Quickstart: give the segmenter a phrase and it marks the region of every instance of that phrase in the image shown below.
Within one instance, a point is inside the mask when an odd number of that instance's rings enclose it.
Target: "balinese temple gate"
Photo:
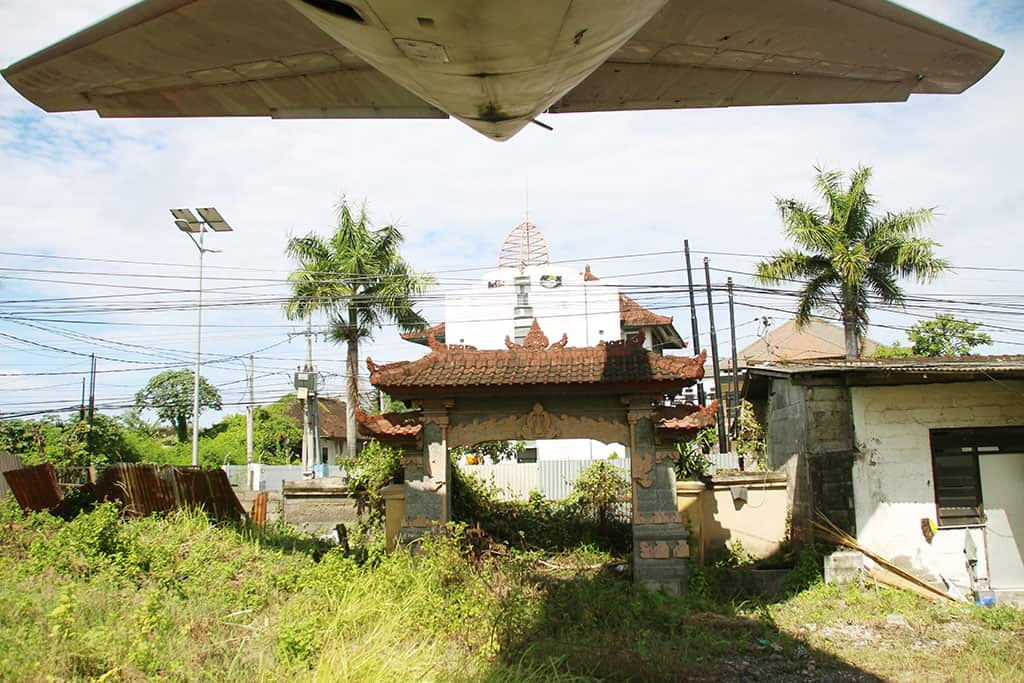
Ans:
[[[506,338],[507,349],[483,350],[461,345],[446,345],[429,338],[430,353],[418,360],[379,365],[368,359],[372,384],[394,398],[411,403],[418,410],[363,418],[363,430],[402,450],[405,473],[405,514],[401,534],[408,541],[451,520],[451,466],[448,449],[496,440],[583,438],[628,444],[631,452],[633,556],[634,577],[652,587],[679,592],[687,575],[689,549],[686,529],[681,525],[676,505],[674,464],[678,455],[674,444],[692,439],[701,428],[714,424],[715,407],[666,407],[666,400],[702,378],[705,357],[664,356],[644,350],[641,339],[629,339],[580,348],[569,347],[566,336],[551,344],[536,322],[521,345]]]

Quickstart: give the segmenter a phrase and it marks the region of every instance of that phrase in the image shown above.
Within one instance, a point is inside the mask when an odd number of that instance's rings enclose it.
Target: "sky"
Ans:
[[[208,246],[222,251],[207,256],[203,329],[204,376],[221,388],[226,409],[204,416],[203,423],[245,408],[245,358],[255,351],[257,402],[269,402],[291,388],[291,372],[303,359],[302,327],[284,320],[278,300],[291,264],[283,252],[288,237],[329,229],[339,197],[366,202],[376,222],[398,224],[407,238],[402,252],[416,269],[436,274],[441,287],[423,303],[430,320],[442,319],[441,295],[493,267],[506,233],[528,214],[548,238],[552,259],[591,268],[661,314],[673,315],[684,338],[690,338],[685,294],[669,287],[686,283],[679,251],[688,238],[697,263],[709,255],[716,286],[729,276],[744,286],[757,259],[785,247],[775,197],[811,200],[815,166],[850,170],[861,164],[872,166],[879,211],[935,206],[939,214],[929,231],[956,269],[926,287],[908,282],[907,290],[953,301],[873,314],[872,339],[906,342],[904,329],[939,307],[988,324],[993,353],[1024,353],[1022,246],[1020,216],[1024,195],[1019,170],[1024,153],[1024,1],[914,0],[903,4],[1006,49],[1005,57],[985,79],[961,96],[917,96],[898,104],[719,109],[547,116],[554,132],[531,126],[507,143],[492,142],[456,121],[275,121],[259,119],[104,120],[91,113],[46,115],[0,82],[0,416],[76,406],[92,352],[98,355],[97,404],[118,413],[150,376],[167,367],[187,367],[193,358],[196,327],[197,249],[172,223],[168,208],[216,206],[236,230],[211,236]],[[0,0],[0,64],[7,65],[125,6],[121,0],[81,0],[54,8],[31,0]],[[789,317],[790,298],[737,294],[736,322],[740,348],[754,341],[763,315],[778,326]],[[343,394],[344,349],[318,339],[314,352],[328,394]],[[423,352],[386,327],[361,352],[379,362],[415,357]],[[727,327],[726,308],[716,308],[717,328]],[[728,352],[728,335],[719,333],[720,350]]]

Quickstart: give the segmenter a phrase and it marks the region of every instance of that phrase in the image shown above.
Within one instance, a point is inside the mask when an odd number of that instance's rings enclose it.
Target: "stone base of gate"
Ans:
[[[689,547],[687,530],[681,523],[664,523],[660,524],[633,524],[633,565],[634,579],[652,590],[662,590],[676,595],[684,590],[689,573]]]

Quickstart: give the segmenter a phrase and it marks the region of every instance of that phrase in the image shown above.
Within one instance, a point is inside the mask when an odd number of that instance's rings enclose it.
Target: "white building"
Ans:
[[[644,308],[620,291],[614,282],[600,279],[588,270],[550,264],[546,242],[536,225],[526,220],[511,231],[500,252],[498,268],[485,274],[477,284],[448,294],[445,299],[445,321],[423,332],[403,335],[409,341],[426,345],[430,336],[442,343],[466,345],[481,349],[505,349],[506,340],[522,342],[535,319],[553,341],[566,334],[569,346],[589,346],[642,334],[645,347],[656,352],[683,348],[684,344],[668,316],[662,316]],[[604,444],[596,441],[573,439],[529,442],[523,461],[546,460],[605,459],[614,453],[619,457],[629,457],[628,448],[622,444]]]

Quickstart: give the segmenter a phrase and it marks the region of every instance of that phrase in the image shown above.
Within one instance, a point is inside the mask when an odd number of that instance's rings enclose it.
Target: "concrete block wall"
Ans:
[[[310,533],[319,534],[333,531],[338,523],[349,525],[358,521],[358,512],[355,498],[349,491],[343,480],[325,478],[284,483],[281,515],[284,521],[298,530]]]
[[[821,510],[842,527],[852,532],[854,524],[853,484],[850,470],[854,457],[850,401],[847,387],[836,380],[807,385],[793,383],[788,380],[772,380],[766,439],[769,468],[785,472],[789,481],[788,490],[794,540],[799,541],[811,536],[810,524],[817,510]]]

